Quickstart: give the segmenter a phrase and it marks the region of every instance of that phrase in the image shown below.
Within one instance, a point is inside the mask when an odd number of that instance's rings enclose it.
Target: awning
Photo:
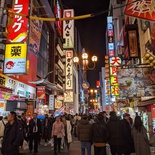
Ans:
[[[0,91],[5,92],[12,93],[13,90],[2,85],[0,85]]]
[[[139,101],[137,106],[139,107],[151,105],[155,103],[155,99],[149,99],[151,100],[143,101]]]
[[[59,87],[54,83],[52,83],[46,80],[45,80],[41,83],[40,84],[45,86],[46,86],[46,87],[51,89],[55,91],[62,92],[63,92],[63,89]]]

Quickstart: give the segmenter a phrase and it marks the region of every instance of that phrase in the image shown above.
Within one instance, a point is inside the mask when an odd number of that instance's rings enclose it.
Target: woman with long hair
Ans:
[[[131,132],[134,142],[135,149],[136,155],[151,155],[150,149],[150,145],[147,134],[147,131],[143,125],[143,123],[140,116],[136,116],[135,119],[133,127]]]

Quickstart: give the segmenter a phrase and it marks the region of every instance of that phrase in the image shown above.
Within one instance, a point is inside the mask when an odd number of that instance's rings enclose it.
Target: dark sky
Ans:
[[[85,19],[75,20],[75,24],[80,34],[81,42],[82,46],[90,56],[90,57],[95,54],[98,58],[97,67],[96,65],[96,70],[90,71],[87,72],[87,77],[89,84],[90,82],[91,87],[95,87],[96,85],[96,80],[100,79],[99,78],[99,73],[104,65],[104,57],[106,48],[105,39],[106,21],[107,13],[104,13],[104,14],[90,18]],[[101,11],[108,10],[109,6],[109,0],[62,0],[63,6],[66,9],[74,9],[75,15],[75,16],[88,14],[91,13],[96,13]]]

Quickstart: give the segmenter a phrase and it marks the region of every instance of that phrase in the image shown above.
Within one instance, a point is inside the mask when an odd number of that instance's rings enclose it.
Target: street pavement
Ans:
[[[58,153],[58,155],[81,155],[80,142],[76,139],[78,138],[73,138],[73,141],[70,145],[70,150],[68,154],[65,150],[61,150],[61,153]],[[52,145],[44,146],[44,142],[40,142],[42,143],[40,144],[38,150],[38,154],[36,155],[53,155],[54,153],[53,148],[50,146]],[[29,150],[24,150],[26,151],[22,151],[24,152],[20,154],[23,155],[31,155],[29,154],[33,155],[33,153],[29,153]]]

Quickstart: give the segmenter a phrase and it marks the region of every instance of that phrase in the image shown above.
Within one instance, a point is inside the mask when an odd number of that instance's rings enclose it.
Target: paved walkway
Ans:
[[[58,155],[81,155],[80,144],[80,142],[76,139],[78,138],[74,138],[73,142],[70,144],[70,151],[68,154],[65,150],[61,150],[61,153],[58,153]],[[45,147],[43,141],[39,147],[38,151],[38,155],[50,155],[54,154],[53,148],[49,145]],[[30,155],[29,150],[25,150],[22,154],[23,155]]]

